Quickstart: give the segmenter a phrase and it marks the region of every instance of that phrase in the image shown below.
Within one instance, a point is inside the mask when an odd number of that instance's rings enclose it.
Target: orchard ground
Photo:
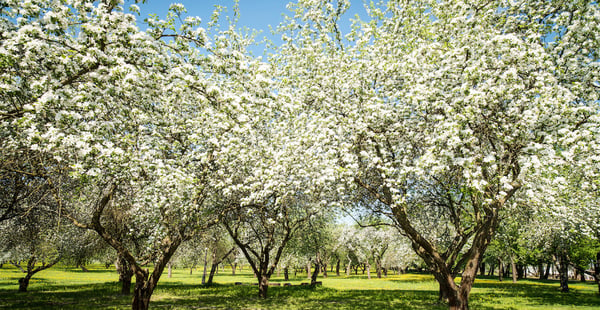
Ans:
[[[290,281],[283,281],[283,275],[273,277],[271,283],[290,283],[294,286],[273,286],[269,288],[269,299],[263,300],[257,297],[258,288],[249,284],[256,282],[248,269],[242,270],[232,277],[230,269],[226,269],[215,276],[215,284],[209,288],[201,285],[202,272],[200,268],[190,275],[190,269],[176,268],[170,279],[165,272],[151,301],[150,309],[371,309],[447,309],[446,305],[437,303],[438,285],[429,274],[416,274],[390,275],[386,278],[369,280],[363,275],[320,277],[324,285],[313,288],[298,285],[307,281],[306,274],[291,275]],[[17,269],[5,264],[0,270],[0,309],[131,309],[131,296],[119,295],[120,288],[114,268],[95,266],[84,272],[80,269],[65,267],[52,268],[34,275],[28,293],[17,293],[18,279],[22,275]],[[499,282],[496,278],[483,277],[476,280],[471,296],[470,303],[472,309],[600,309],[600,300],[595,283],[574,281],[569,282],[571,293],[560,293],[558,280],[541,281],[534,279],[519,280],[515,285],[510,281]],[[235,285],[236,281],[249,285]]]

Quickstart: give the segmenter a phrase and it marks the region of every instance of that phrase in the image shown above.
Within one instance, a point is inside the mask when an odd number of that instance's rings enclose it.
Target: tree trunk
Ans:
[[[480,265],[480,275],[483,276],[485,275],[486,270],[486,266],[484,262],[483,261]]]
[[[377,278],[382,278],[382,272],[381,261],[379,260],[378,259],[376,267],[377,271]]]
[[[172,264],[170,261],[168,264],[168,273],[167,277],[170,278],[172,278]]]
[[[598,286],[598,293],[600,296],[600,250],[597,254],[596,258],[594,274],[595,274],[595,280]]]
[[[165,268],[173,255],[183,240],[175,237],[166,249],[163,250],[162,254],[155,263],[153,272],[151,274],[148,269],[143,269],[138,265],[132,265],[136,277],[136,281],[134,289],[134,296],[132,304],[132,310],[148,310],[150,299],[154,291]]]
[[[205,284],[210,285],[214,284],[213,283],[213,279],[216,272],[218,268],[218,263],[213,262],[211,265],[211,267],[207,283]]]
[[[521,264],[517,264],[516,269],[517,267],[517,279],[525,279],[526,277],[527,270],[527,266],[525,266]]]
[[[499,268],[498,275],[498,279],[500,282],[503,281],[504,269],[503,263],[501,259],[502,258],[498,258],[498,270]]]
[[[311,260],[308,260],[306,267],[307,277],[309,279],[311,279],[311,268],[312,264]]]
[[[134,290],[134,296],[132,304],[132,310],[149,310],[149,305],[150,299],[154,289],[154,285],[148,281],[149,272],[147,268],[144,270],[139,270],[136,273],[136,282]]]
[[[440,301],[444,301],[448,303],[450,310],[468,310],[468,298],[463,300],[457,286],[454,282],[454,278],[450,275],[445,276],[441,274],[436,273],[434,276],[438,282],[440,290],[439,293],[439,297]]]
[[[559,257],[559,264],[560,284],[560,288],[561,292],[569,292],[568,281],[568,269],[569,263],[566,251],[562,250]]]
[[[131,289],[133,274],[133,272],[130,265],[129,265],[125,259],[123,259],[123,263],[124,263],[121,268],[119,275],[119,280],[121,283],[121,294],[124,295],[130,295],[131,293]]]
[[[284,279],[285,281],[289,281],[289,267],[286,266],[284,269]]]
[[[33,275],[39,272],[49,268],[57,264],[60,259],[60,256],[56,257],[53,261],[47,264],[44,262],[42,262],[42,265],[35,268],[37,260],[35,254],[28,259],[26,270],[20,266],[20,262],[10,262],[14,265],[20,269],[26,275],[18,280],[19,286],[18,292],[27,292],[28,286]]]
[[[28,287],[32,274],[27,274],[26,276],[21,278],[18,280],[19,286],[18,292],[25,293],[23,292],[27,292]]]
[[[237,263],[233,264],[232,265],[232,275],[235,276],[236,274]]]
[[[371,275],[370,268],[371,270],[370,266],[371,267],[369,262],[367,261],[365,264],[365,265],[367,272],[367,276],[369,280],[371,279]],[[363,270],[363,275],[364,273],[364,268]]]
[[[577,273],[576,274],[580,277],[580,281],[582,282],[586,282],[585,276],[585,272],[583,268],[581,268],[577,267],[576,270]]]
[[[121,279],[121,295],[130,295],[131,293],[132,278],[132,274],[128,274],[130,275],[128,277],[124,277],[122,281]]]
[[[132,310],[147,310],[149,306],[150,298],[167,264],[184,239],[185,241],[185,236],[181,234],[173,236],[166,236],[162,241],[161,249],[156,258],[154,268],[152,273],[140,266],[136,258],[126,247],[120,240],[109,233],[102,224],[100,220],[105,208],[111,201],[114,193],[118,186],[114,183],[103,191],[102,197],[97,203],[93,213],[90,225],[84,225],[73,220],[74,224],[80,227],[94,230],[112,247],[116,250],[119,256],[123,256],[128,262],[136,277],[136,281],[134,289],[134,295],[132,305]]]
[[[340,265],[341,261],[338,257],[336,264],[336,276],[338,276],[339,278],[340,274]]]
[[[547,263],[545,270],[544,268],[539,272],[541,272],[540,276],[540,280],[547,280],[549,277],[551,265],[550,263]]]
[[[201,283],[203,286],[206,282],[207,267],[207,259],[208,249],[205,249],[205,254],[203,266],[203,274]]]
[[[311,280],[311,286],[315,286],[317,281],[317,279],[319,272],[320,268],[319,259],[317,258],[315,262],[315,268],[310,278]]]
[[[327,264],[323,264],[322,266],[323,276],[325,278],[329,277],[328,276],[327,271]]]
[[[261,274],[259,284],[259,297],[265,299],[267,298],[269,277],[265,274]]]
[[[512,282],[515,283],[517,282],[517,270],[513,255],[511,253],[510,257],[511,269],[512,278]]]
[[[351,270],[351,260],[348,256],[348,261],[346,269],[346,275],[349,276],[350,276]]]
[[[115,262],[115,266],[119,276],[119,281],[121,284],[121,295],[131,295],[131,290],[132,278],[134,274],[132,269],[130,265],[124,257],[119,254]]]

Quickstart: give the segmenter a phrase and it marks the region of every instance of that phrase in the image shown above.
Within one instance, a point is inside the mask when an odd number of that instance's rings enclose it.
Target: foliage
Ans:
[[[569,250],[581,240],[598,239],[600,171],[599,55],[600,9],[596,1],[381,1],[365,4],[366,18],[356,17],[348,34],[341,33],[340,20],[351,5],[348,0],[303,0],[290,4],[290,15],[278,29],[283,42],[266,61],[251,56],[247,49],[254,37],[237,29],[238,7],[228,25],[223,24],[219,8],[205,28],[179,4],[172,4],[164,19],[154,14],[145,20],[150,29],[142,31],[137,27],[138,4],[109,0],[96,1],[12,0],[0,3],[0,225],[9,225],[43,210],[69,218],[75,225],[96,231],[134,269],[137,279],[134,307],[146,308],[163,270],[181,244],[211,226],[221,222],[254,269],[266,297],[266,283],[295,233],[319,226],[316,218],[329,215],[332,207],[356,208],[399,229],[417,255],[426,263],[452,307],[467,308],[477,268],[496,231],[500,231],[496,250],[508,249],[511,259],[521,246],[517,238],[525,229],[529,240],[547,240],[565,265]],[[382,263],[392,243],[403,253],[407,243],[383,230],[368,229],[340,238],[338,245],[316,237],[318,256],[325,260],[345,246],[345,260]],[[521,213],[532,221],[522,224],[514,214]],[[151,275],[143,266],[152,263],[156,266]],[[461,272],[460,285],[453,279]]]

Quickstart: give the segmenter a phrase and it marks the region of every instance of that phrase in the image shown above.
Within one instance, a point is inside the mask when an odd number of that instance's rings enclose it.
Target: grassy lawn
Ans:
[[[269,300],[258,299],[256,286],[237,286],[234,282],[254,283],[254,279],[247,269],[232,277],[229,270],[214,277],[216,285],[206,288],[201,286],[201,270],[195,271],[193,275],[189,275],[189,269],[174,269],[172,278],[167,278],[166,272],[152,298],[151,308],[156,309],[368,309],[448,309],[437,303],[437,284],[431,276],[419,274],[391,275],[386,278],[369,280],[362,276],[320,278],[324,285],[313,289],[305,286],[269,287]],[[66,267],[55,267],[39,273],[32,279],[28,293],[16,293],[18,279],[21,275],[16,269],[5,265],[0,271],[0,309],[126,309],[130,307],[131,297],[118,295],[120,288],[114,268],[94,267],[88,272]],[[514,285],[509,281],[500,282],[489,277],[476,280],[470,303],[471,309],[600,309],[600,300],[595,283],[570,282],[571,293],[563,294],[558,291],[558,281],[523,280]],[[297,284],[308,281],[304,275],[292,276],[290,283]],[[282,276],[273,278],[271,282],[284,282]]]

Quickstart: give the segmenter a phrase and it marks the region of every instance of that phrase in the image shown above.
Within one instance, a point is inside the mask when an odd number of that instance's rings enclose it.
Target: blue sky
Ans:
[[[262,30],[266,35],[269,31],[268,25],[275,27],[282,21],[282,14],[287,12],[286,6],[288,2],[279,0],[240,0],[240,25]],[[180,3],[185,6],[190,16],[198,16],[202,18],[203,24],[209,21],[211,15],[216,5],[224,6],[230,9],[226,15],[232,15],[233,0],[179,0],[181,1],[148,0],[147,2],[139,5],[141,9],[142,18],[151,13],[155,13],[162,17],[165,16],[171,3]]]
[[[240,17],[239,26],[262,31],[256,39],[260,40],[265,36],[276,42],[280,41],[271,35],[269,25],[275,29],[279,23],[283,21],[282,14],[287,14],[290,12],[285,8],[289,1],[283,0],[239,0],[240,10]],[[138,4],[141,10],[141,14],[138,18],[142,20],[152,13],[158,14],[160,18],[166,16],[169,6],[173,3],[181,3],[186,7],[189,16],[199,16],[202,20],[202,26],[207,24],[216,5],[220,5],[228,8],[228,11],[222,16],[233,15],[232,8],[234,4],[234,0],[165,0],[147,0],[146,3],[142,3]],[[350,10],[345,16],[347,20],[358,12],[363,11],[363,0],[353,0]],[[257,55],[262,54],[262,48],[257,47],[253,52]],[[145,30],[143,26],[140,29]]]

